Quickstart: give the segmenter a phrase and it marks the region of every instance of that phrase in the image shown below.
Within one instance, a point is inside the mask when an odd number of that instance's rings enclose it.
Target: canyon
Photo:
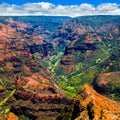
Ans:
[[[120,102],[119,104],[120,96],[120,25],[119,16],[89,16],[73,18],[67,17],[47,17],[43,16],[25,17],[14,17],[1,17],[0,18],[0,96],[1,94],[0,103],[0,119],[4,120],[8,119],[21,120],[68,120],[96,120],[100,119],[107,120],[120,120]]]

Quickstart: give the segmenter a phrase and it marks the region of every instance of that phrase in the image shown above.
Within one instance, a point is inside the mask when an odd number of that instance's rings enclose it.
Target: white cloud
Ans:
[[[114,3],[105,3],[107,4],[102,4],[97,7],[96,9],[100,14],[111,15],[120,15],[120,9],[118,4]]]
[[[26,3],[22,5],[18,5],[12,4],[13,5],[6,3],[0,4],[0,15],[3,16],[11,15],[12,16],[16,15],[20,16],[25,15],[41,15],[58,16],[69,16],[74,17],[78,16],[93,15],[120,15],[120,5],[116,3],[104,3],[99,5],[95,7],[94,5],[85,3],[78,5],[65,5],[67,6],[59,5],[55,5],[51,3],[45,2],[40,2],[36,3]]]

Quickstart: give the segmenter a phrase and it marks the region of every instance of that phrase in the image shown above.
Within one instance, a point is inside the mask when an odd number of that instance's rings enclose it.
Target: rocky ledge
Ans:
[[[74,120],[120,120],[120,103],[112,100],[104,96],[103,96],[95,91],[93,88],[88,85],[84,85],[84,86],[80,91],[75,99],[75,100],[71,107],[67,108],[64,109],[64,110],[61,114],[57,119],[60,120],[69,120],[67,119]]]

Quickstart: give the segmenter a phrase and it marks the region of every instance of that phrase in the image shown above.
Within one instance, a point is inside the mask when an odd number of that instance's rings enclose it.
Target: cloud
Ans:
[[[19,15],[17,16],[32,15],[38,15],[55,16],[69,16],[74,17],[78,16],[93,15],[120,15],[120,5],[116,3],[104,3],[97,6],[95,6],[91,4],[84,3],[79,5],[67,5],[65,6],[61,5],[57,5],[47,2],[40,2],[36,3],[26,3],[22,5],[18,5],[5,3],[0,4],[0,15],[3,16],[14,16]]]
[[[97,11],[99,12],[97,13],[108,15],[120,15],[120,5],[119,5],[115,3],[105,3],[107,4],[102,4],[97,7],[96,10]]]

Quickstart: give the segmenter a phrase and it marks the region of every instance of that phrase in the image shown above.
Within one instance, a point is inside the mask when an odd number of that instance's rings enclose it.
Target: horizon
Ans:
[[[0,17],[65,17],[72,18],[85,17],[92,17],[99,16],[97,17],[102,16],[106,16],[104,17],[109,16],[115,17],[113,16],[117,17],[115,16],[120,16],[120,15],[92,15],[78,16],[74,17],[68,16],[58,16],[60,15],[56,16],[52,16],[40,15],[17,15],[13,16],[15,15],[11,16],[7,15],[9,16],[1,16],[0,14]]]

